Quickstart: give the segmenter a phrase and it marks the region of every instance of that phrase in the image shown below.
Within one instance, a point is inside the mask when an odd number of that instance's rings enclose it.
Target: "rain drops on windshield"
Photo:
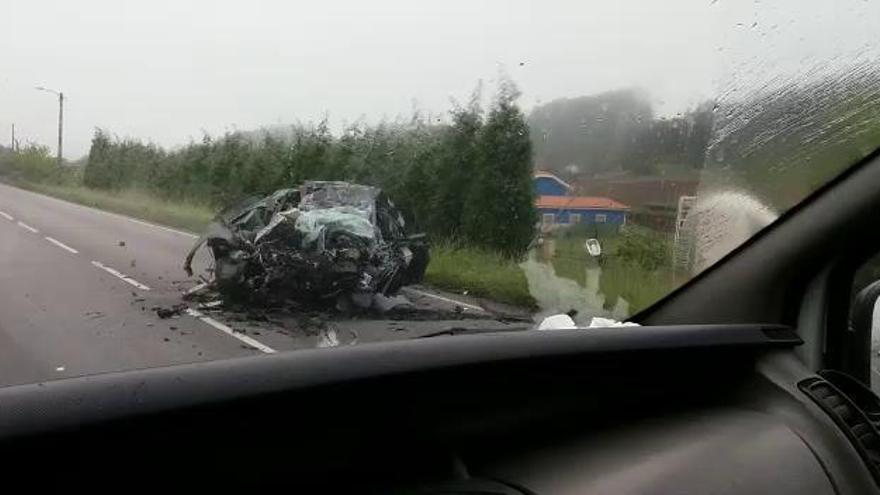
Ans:
[[[178,2],[97,1],[40,3],[13,0],[11,35],[0,38],[5,59],[0,84],[0,282],[5,288],[0,330],[34,355],[9,365],[8,384],[116,370],[311,349],[327,350],[386,341],[487,332],[534,331],[547,315],[585,329],[594,321],[629,320],[715,264],[844,170],[880,146],[880,70],[877,65],[880,5],[859,0],[752,2],[709,0],[559,2],[551,7],[534,1],[432,2],[334,0],[300,5],[270,0],[249,5],[223,0],[206,7]]]

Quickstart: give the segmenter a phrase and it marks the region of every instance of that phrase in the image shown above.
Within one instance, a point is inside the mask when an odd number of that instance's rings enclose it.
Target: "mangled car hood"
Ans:
[[[352,183],[308,181],[295,188],[279,190],[264,198],[251,198],[221,212],[195,244],[187,257],[184,268],[190,273],[192,260],[197,250],[206,243],[214,258],[214,281],[218,289],[227,297],[254,302],[292,301],[312,303],[345,300],[360,306],[368,306],[373,294],[391,295],[403,285],[420,281],[428,261],[428,247],[423,235],[408,235],[403,216],[380,189]]]

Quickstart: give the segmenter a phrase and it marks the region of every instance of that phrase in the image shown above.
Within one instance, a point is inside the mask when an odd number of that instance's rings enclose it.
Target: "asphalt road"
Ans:
[[[256,355],[307,348],[357,344],[381,340],[418,337],[452,329],[468,328],[505,329],[510,325],[492,319],[473,301],[418,288],[406,290],[405,296],[422,309],[455,310],[475,318],[444,321],[409,321],[332,319],[329,323],[316,316],[294,315],[274,321],[251,321],[238,315],[212,312],[196,308],[173,318],[160,319],[154,309],[180,303],[182,293],[200,281],[187,277],[180,265],[196,237],[192,234],[85,207],[0,184],[0,385],[27,383],[105,372]],[[195,260],[195,276],[205,274],[211,260],[204,249]]]

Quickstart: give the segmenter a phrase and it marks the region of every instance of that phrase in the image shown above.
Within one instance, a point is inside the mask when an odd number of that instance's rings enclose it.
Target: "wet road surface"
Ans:
[[[354,318],[315,313],[271,315],[257,319],[245,314],[201,308],[195,303],[180,314],[162,320],[154,310],[180,304],[182,293],[197,285],[210,266],[210,256],[203,249],[196,258],[194,278],[187,277],[181,267],[183,259],[196,238],[193,234],[94,209],[0,184],[0,385],[26,383],[105,372],[290,351],[296,349],[358,344],[394,339],[413,338],[480,329],[485,330],[522,329],[524,322],[499,321],[495,312],[486,312],[477,301],[420,287],[407,288],[401,293],[423,318]]]

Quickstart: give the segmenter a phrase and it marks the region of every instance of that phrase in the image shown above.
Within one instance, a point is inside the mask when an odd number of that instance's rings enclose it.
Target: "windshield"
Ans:
[[[322,2],[12,1],[0,42],[0,263],[0,385],[110,371],[290,351],[492,331],[531,331],[546,325],[587,327],[626,321],[715,263],[831,179],[880,146],[880,4],[861,0],[744,2],[722,0],[505,2],[326,1]]]

